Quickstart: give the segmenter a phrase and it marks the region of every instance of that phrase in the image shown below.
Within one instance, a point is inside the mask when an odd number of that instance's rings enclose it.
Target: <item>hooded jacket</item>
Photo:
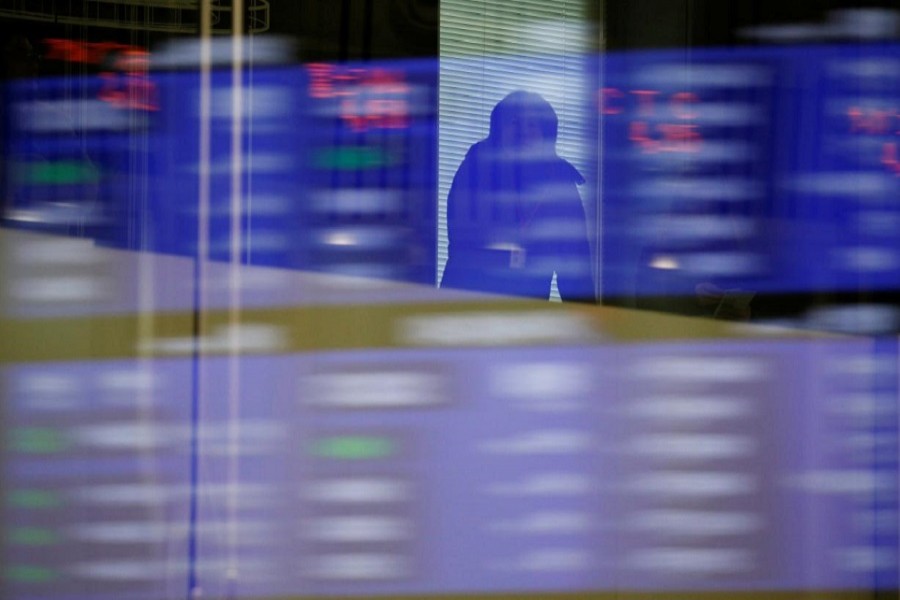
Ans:
[[[492,110],[489,136],[472,146],[455,175],[447,201],[449,256],[440,286],[545,299],[549,298],[554,271],[561,299],[593,302],[595,298],[585,214],[577,187],[585,181],[575,168],[556,154],[558,119],[551,105],[537,94],[519,91],[508,95]]]

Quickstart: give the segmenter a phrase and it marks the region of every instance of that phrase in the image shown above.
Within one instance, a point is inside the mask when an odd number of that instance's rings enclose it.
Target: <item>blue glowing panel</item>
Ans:
[[[156,117],[153,141],[151,186],[154,198],[142,223],[145,234],[135,239],[137,248],[158,252],[195,256],[198,251],[201,202],[208,203],[206,217],[208,256],[214,260],[229,260],[233,255],[241,263],[288,267],[296,263],[296,239],[301,237],[300,207],[304,201],[300,147],[301,114],[297,107],[302,83],[298,70],[285,68],[241,72],[241,82],[233,82],[231,70],[213,70],[207,95],[203,95],[199,73],[168,73],[159,75],[160,111]],[[235,103],[234,93],[238,88],[242,95]],[[201,128],[209,134],[201,143]],[[208,155],[204,159],[202,144],[207,147]],[[201,180],[206,187],[201,197]]]
[[[261,70],[243,74],[243,115],[235,121],[231,71],[213,71],[209,95],[209,192],[209,255],[216,260],[227,260],[235,247],[244,263],[421,282],[433,281],[435,246],[436,129],[433,72],[426,63],[356,66],[317,64],[289,68]],[[149,250],[194,256],[197,251],[200,186],[201,81],[199,74],[160,74],[161,106],[153,154],[155,201],[148,218]],[[233,190],[234,123],[240,123],[239,191]],[[236,230],[232,223],[234,201],[241,205]]]
[[[335,273],[433,284],[436,255],[437,98],[436,64],[430,60],[357,64],[310,63],[303,67],[305,81],[303,147],[305,201],[303,205],[304,225],[308,234],[303,241],[304,264],[314,269]]]
[[[641,53],[612,55],[603,60],[604,78],[596,99],[603,129],[603,290],[605,295],[693,295],[698,284],[710,282],[725,288],[744,287],[755,289],[770,276],[778,261],[770,242],[771,232],[763,225],[767,206],[771,203],[770,176],[772,172],[773,120],[777,73],[774,65],[764,57],[707,51],[685,55],[678,53]]]
[[[697,285],[710,284],[726,289],[753,292],[797,292],[879,290],[896,289],[900,280],[900,256],[893,226],[900,217],[892,202],[900,190],[897,105],[900,100],[900,54],[897,46],[770,48],[610,54],[601,61],[603,82],[595,101],[602,122],[603,205],[603,292],[609,296],[697,295]]]
[[[107,80],[95,77],[80,78],[45,78],[7,82],[2,89],[3,115],[0,129],[3,133],[2,168],[0,175],[0,193],[3,199],[2,221],[10,227],[81,237],[109,236],[115,224],[112,215],[125,210],[132,199],[125,181],[132,175],[138,180],[142,179],[140,148],[134,144],[135,135],[147,135],[147,111],[131,111],[116,101],[115,90]]]
[[[793,94],[793,113],[783,123],[786,146],[790,141],[792,151],[784,167],[779,200],[785,207],[794,207],[798,226],[791,231],[798,240],[796,278],[801,289],[897,289],[900,285],[900,242],[894,233],[900,220],[895,200],[900,192],[900,165],[897,152],[900,136],[900,46],[869,46],[860,48],[820,48],[811,53],[793,52],[788,58],[794,85],[785,89],[785,95]],[[791,214],[780,216],[790,224]]]

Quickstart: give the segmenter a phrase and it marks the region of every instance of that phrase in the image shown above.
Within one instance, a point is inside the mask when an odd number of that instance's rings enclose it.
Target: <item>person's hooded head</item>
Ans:
[[[487,140],[490,145],[517,153],[529,155],[536,154],[545,156],[555,155],[558,130],[558,118],[552,106],[538,94],[524,91],[516,91],[509,94],[494,107],[490,119],[490,130]]]

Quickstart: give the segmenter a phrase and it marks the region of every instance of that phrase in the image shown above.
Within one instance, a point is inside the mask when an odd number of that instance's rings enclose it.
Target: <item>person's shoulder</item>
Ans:
[[[483,140],[473,144],[466,153],[458,168],[456,176],[458,178],[465,179],[476,178],[485,173],[491,171],[497,163],[495,153],[492,147]]]
[[[559,158],[556,167],[559,178],[571,181],[577,185],[581,185],[585,183],[585,179],[579,171],[569,162],[563,158]]]
[[[585,179],[577,169],[571,163],[558,156],[540,160],[532,163],[533,167],[531,172],[531,176],[546,181],[552,182],[555,184],[563,184],[577,186],[585,183]]]
[[[476,142],[470,146],[465,155],[464,161],[474,162],[484,158],[487,151],[485,139],[480,141]]]

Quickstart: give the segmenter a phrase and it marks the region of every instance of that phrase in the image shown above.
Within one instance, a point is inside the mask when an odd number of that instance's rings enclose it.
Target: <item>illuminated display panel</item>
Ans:
[[[302,67],[259,69],[245,75],[241,170],[245,194],[241,208],[241,262],[249,264],[306,269],[431,284],[434,279],[436,154],[434,110],[435,74],[430,63],[398,63],[369,66],[317,64]],[[7,134],[8,223],[15,227],[97,238],[102,243],[130,249],[181,255],[196,255],[199,207],[200,155],[200,76],[195,72],[158,72],[149,79],[139,63],[129,63],[126,70],[77,79],[77,84],[59,78],[11,85],[12,109],[21,117]],[[210,115],[210,257],[227,261],[231,247],[231,164],[232,154],[231,73],[219,69],[212,74]],[[133,185],[147,186],[147,195],[139,199],[130,194]]]
[[[313,64],[298,68],[254,72],[248,91],[244,169],[253,195],[245,200],[242,222],[242,249],[246,263],[428,283],[432,282],[434,209],[432,205],[434,150],[430,72],[421,65],[402,64],[361,67]],[[156,232],[154,250],[193,253],[197,219],[191,209],[198,193],[196,171],[183,168],[198,161],[198,116],[163,108],[156,152],[162,162],[155,176],[160,185],[158,197],[168,199],[157,207],[158,218],[149,220]],[[228,164],[230,153],[229,73],[213,74],[212,198],[211,255],[227,258],[230,229]],[[160,75],[160,90],[174,108],[186,94],[196,96],[200,87],[197,74]]]
[[[889,590],[897,587],[896,484],[896,342],[784,339],[778,340],[640,341],[629,344],[553,342],[529,348],[368,348],[240,357],[205,356],[198,370],[189,356],[4,365],[4,421],[10,425],[4,460],[7,590],[16,598],[151,598],[182,590],[193,579],[205,595],[227,594],[239,598],[458,594],[670,591]],[[231,414],[226,402],[233,369],[240,373],[240,414]],[[192,449],[191,389],[203,415],[196,448]],[[559,325],[586,325],[571,313],[556,313]],[[458,321],[501,316],[495,312],[457,314]],[[402,323],[410,314],[397,311],[393,318]],[[195,451],[200,469],[188,470]]]
[[[872,44],[861,50],[826,46],[695,51],[689,64],[672,52],[612,53],[590,68],[604,79],[585,99],[602,130],[602,192],[594,203],[590,185],[581,190],[590,225],[599,204],[603,219],[599,272],[604,298],[693,295],[701,283],[752,293],[896,290],[900,275],[900,247],[892,233],[897,216],[889,201],[898,191],[897,48]],[[300,68],[257,69],[246,104],[243,169],[250,195],[244,202],[242,245],[244,262],[431,283],[436,257],[437,182],[435,101],[437,68],[432,61],[354,65],[313,63]],[[198,104],[199,76],[181,73],[144,74],[140,61],[125,69],[67,83],[53,79],[9,86],[12,111],[20,117],[7,137],[7,222],[12,225],[94,237],[128,248],[183,254],[195,253],[199,114],[180,106]],[[215,71],[212,86],[212,257],[228,257],[230,181],[224,169],[231,159],[230,73]],[[129,183],[147,177],[153,196],[138,203],[128,196]],[[516,59],[523,73],[543,63],[526,57]],[[146,134],[149,149],[134,141]]]
[[[59,78],[10,82],[5,86],[8,126],[4,128],[4,225],[20,228],[58,233],[75,237],[102,237],[114,231],[110,216],[127,207],[127,180],[145,180],[146,173],[137,157],[133,136],[147,134],[148,124],[145,110],[134,113],[122,107],[139,101],[137,96],[131,95],[122,80],[93,77],[84,79],[66,80]]]
[[[357,64],[310,63],[302,67],[307,95],[304,105],[303,152],[306,173],[300,187],[307,192],[302,227],[312,235],[304,248],[304,263],[317,270],[340,274],[416,282],[433,286],[435,257],[437,141],[436,118],[436,75],[432,61],[400,61]]]
[[[604,87],[597,93],[596,104],[603,130],[603,290],[606,297],[694,295],[698,283],[751,292],[816,292],[897,290],[900,283],[900,245],[888,229],[899,217],[889,201],[900,191],[900,181],[894,158],[897,144],[896,105],[900,96],[900,64],[896,45],[869,45],[861,47],[824,46],[692,51],[689,62],[678,52],[612,53],[603,59]]]

